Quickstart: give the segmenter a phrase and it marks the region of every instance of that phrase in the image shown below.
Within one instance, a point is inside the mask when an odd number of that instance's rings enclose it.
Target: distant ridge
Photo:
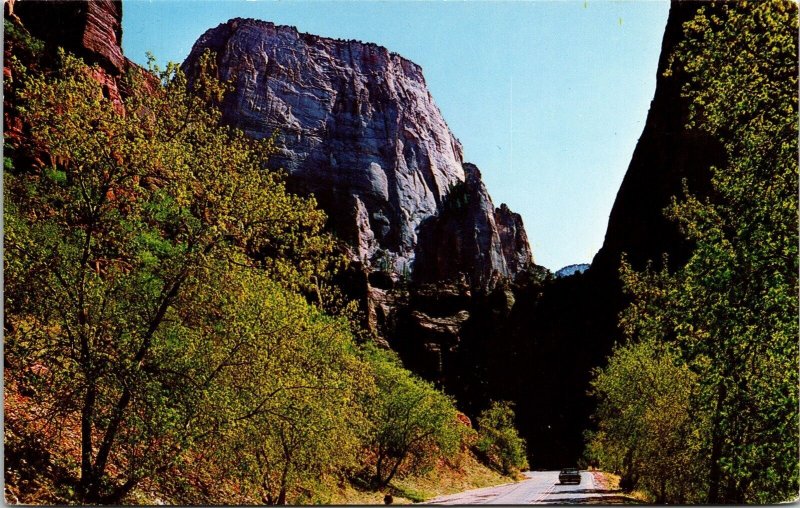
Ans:
[[[556,278],[561,278],[568,277],[577,273],[582,273],[590,268],[590,264],[583,263],[581,264],[576,264],[568,265],[562,268],[555,272]]]

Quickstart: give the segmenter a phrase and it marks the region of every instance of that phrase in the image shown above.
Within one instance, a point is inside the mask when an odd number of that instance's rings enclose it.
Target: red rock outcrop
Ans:
[[[19,18],[32,35],[48,43],[65,48],[83,57],[90,63],[97,63],[112,75],[120,75],[129,65],[121,49],[122,35],[122,2],[118,0],[93,0],[89,1],[67,0],[39,0],[37,1],[18,1],[13,4],[13,14]]]

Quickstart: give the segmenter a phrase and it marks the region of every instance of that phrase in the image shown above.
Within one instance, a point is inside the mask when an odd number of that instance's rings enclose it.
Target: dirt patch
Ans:
[[[614,474],[600,471],[591,471],[593,478],[596,493],[602,494],[602,496],[586,498],[581,504],[599,504],[610,505],[633,504],[641,504],[641,500],[628,493],[624,493],[619,487],[620,476]]]
[[[593,477],[594,482],[597,489],[604,490],[615,490],[619,489],[619,476],[608,473],[597,471],[592,471],[591,473]]]

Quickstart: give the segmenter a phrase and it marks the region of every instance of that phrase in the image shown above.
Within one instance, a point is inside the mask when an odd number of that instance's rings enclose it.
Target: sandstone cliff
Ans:
[[[121,89],[121,78],[125,72],[139,73],[151,89],[155,89],[157,81],[151,74],[125,57],[122,48],[122,0],[48,0],[20,1],[8,0],[6,4],[6,18],[20,26],[31,35],[45,43],[44,57],[53,58],[57,48],[62,48],[84,59],[88,64],[98,66],[93,73],[94,78],[103,85],[103,93],[115,103],[120,113],[124,111],[122,104],[123,97],[128,91]],[[6,53],[10,48],[6,45]]]
[[[374,269],[392,274],[396,278],[414,273],[416,258],[437,259],[438,253],[420,252],[420,236],[447,211],[449,193],[465,184],[481,196],[460,210],[463,228],[439,225],[448,235],[456,235],[448,240],[466,246],[458,253],[458,270],[480,284],[493,272],[512,277],[532,259],[520,218],[502,211],[503,235],[499,231],[494,209],[476,170],[474,178],[466,175],[461,145],[450,131],[427,88],[420,66],[375,44],[331,39],[302,33],[293,28],[250,19],[234,19],[206,32],[195,44],[183,67],[191,77],[200,55],[207,49],[217,53],[220,77],[233,82],[234,90],[223,102],[224,119],[251,136],[262,138],[278,132],[280,151],[273,163],[287,170],[292,188],[303,193],[313,193],[330,216],[331,228],[352,247],[351,257]],[[437,266],[425,271],[427,281],[454,275],[454,267]]]
[[[36,37],[54,45],[62,47],[84,57],[89,63],[97,63],[112,75],[118,75],[124,71],[128,65],[121,48],[122,36],[122,0],[96,0],[88,1],[48,0],[15,2],[11,0],[7,8],[21,20],[25,27]]]

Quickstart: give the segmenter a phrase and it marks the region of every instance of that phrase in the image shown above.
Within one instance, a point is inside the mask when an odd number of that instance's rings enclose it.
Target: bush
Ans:
[[[484,458],[490,466],[499,470],[504,474],[510,474],[516,471],[527,469],[526,446],[525,440],[520,437],[514,425],[514,417],[513,404],[505,401],[491,402],[490,407],[482,412],[477,420],[478,428],[478,437],[475,448]]]
[[[372,482],[377,488],[382,488],[389,484],[394,477],[423,472],[430,469],[438,458],[451,456],[456,453],[464,439],[467,428],[458,421],[458,413],[451,398],[403,368],[395,356],[388,352],[369,349],[367,354],[372,365],[378,390],[377,394],[370,402],[370,418],[375,425],[370,447],[375,457],[375,472]]]

